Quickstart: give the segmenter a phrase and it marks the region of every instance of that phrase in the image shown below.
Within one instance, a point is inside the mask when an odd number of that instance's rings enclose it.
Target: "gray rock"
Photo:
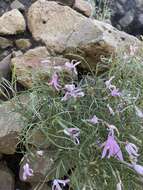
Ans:
[[[24,10],[25,8],[25,7],[20,1],[16,0],[14,0],[11,4],[11,9],[15,9]]]
[[[0,162],[0,190],[14,190],[14,176],[10,170],[9,170],[4,162]]]
[[[5,154],[14,154],[16,150],[18,142],[19,142],[19,136],[23,128],[24,124],[22,120],[22,118],[20,114],[15,112],[15,103],[14,99],[11,99],[11,100],[7,102],[0,105],[0,153]]]
[[[121,30],[125,31],[128,33],[135,35],[139,35],[143,34],[143,21],[142,17],[143,13],[143,1],[141,0],[114,0],[112,4],[112,12],[111,21],[113,25],[114,26]]]
[[[13,42],[10,40],[6,38],[2,37],[0,37],[0,47],[1,49],[5,49],[9,47],[12,47],[13,46]]]
[[[5,57],[1,62],[0,60],[0,78],[2,77],[6,78],[4,77],[8,77],[7,76],[10,71],[10,66],[11,58],[11,54],[9,54],[9,55]]]
[[[20,83],[27,88],[31,88],[34,84],[35,81],[40,81],[47,82],[50,80],[53,73],[56,72],[59,74],[61,73],[65,73],[63,77],[61,76],[63,80],[69,81],[70,80],[71,82],[71,78],[75,78],[76,77],[74,73],[68,69],[65,65],[65,63],[69,61],[69,60],[65,58],[59,57],[50,56],[49,53],[45,47],[39,47],[37,48],[32,49],[28,50],[25,54],[16,57],[11,60],[13,65],[15,69],[15,73],[17,77],[18,82]]]

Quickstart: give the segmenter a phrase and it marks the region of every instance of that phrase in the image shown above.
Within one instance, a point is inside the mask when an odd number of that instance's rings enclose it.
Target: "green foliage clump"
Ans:
[[[27,105],[23,106],[17,102],[18,111],[26,118],[27,122],[25,122],[26,126],[22,134],[21,141],[29,152],[33,146],[38,150],[45,149],[43,148],[46,144],[50,146],[57,152],[57,158],[52,172],[52,179],[60,179],[65,176],[70,179],[70,188],[76,190],[106,190],[104,189],[116,190],[116,185],[120,182],[124,190],[141,190],[143,185],[143,178],[137,174],[135,170],[131,166],[132,162],[128,154],[125,149],[125,144],[127,141],[135,144],[139,149],[138,164],[143,165],[143,118],[140,118],[136,112],[136,106],[140,109],[143,107],[143,65],[138,58],[132,57],[127,59],[123,57],[110,60],[111,67],[109,70],[100,75],[96,74],[92,77],[89,73],[77,82],[70,82],[81,88],[85,95],[82,97],[70,98],[65,101],[61,101],[65,93],[64,84],[59,92],[57,91],[46,83],[35,83],[35,86],[27,92],[25,94],[30,97]],[[108,129],[108,125],[113,125],[116,127],[118,132],[115,131],[116,139],[123,153],[124,161],[120,161],[113,157],[101,159],[103,148],[103,144],[107,139],[109,130]],[[111,96],[109,89],[106,88],[105,81],[109,80],[112,76],[116,77],[112,80],[112,84],[118,88],[122,95],[118,97]],[[64,133],[64,130],[69,128],[78,128],[80,131],[79,144],[74,143],[73,139]],[[31,140],[33,130],[36,130],[45,137],[45,141],[39,144]],[[100,121],[96,124],[91,124],[88,120],[92,118],[95,114]],[[110,105],[114,112],[114,116],[110,113],[107,105]],[[106,64],[109,60],[104,60]],[[47,176],[51,174],[47,172]]]

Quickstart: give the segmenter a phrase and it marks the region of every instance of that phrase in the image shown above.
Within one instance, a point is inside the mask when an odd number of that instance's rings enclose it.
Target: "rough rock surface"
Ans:
[[[24,50],[30,48],[32,44],[31,43],[29,39],[26,39],[22,38],[24,39],[19,39],[15,41],[17,47],[20,49]]]
[[[12,41],[7,39],[8,38],[0,37],[0,49],[5,49],[9,47],[12,47],[13,46],[13,42]]]
[[[4,103],[0,105],[0,153],[7,154],[13,154],[15,153],[18,141],[18,138],[24,126],[19,113],[14,112],[15,106],[13,99],[8,102]]]
[[[10,71],[10,66],[11,58],[11,54],[9,54],[9,55],[5,57],[1,62],[0,60],[0,80],[1,78],[2,77],[7,77],[7,76]]]
[[[92,13],[92,9],[91,5],[87,2],[83,0],[75,0],[74,9],[88,17],[90,17]]]
[[[61,6],[54,2],[49,2],[45,0],[39,0],[33,4],[30,8],[28,14],[28,22],[29,28],[33,36],[37,41],[41,40],[47,47],[49,51],[54,52],[70,54],[74,52],[77,57],[81,54],[82,57],[86,59],[92,69],[95,69],[96,65],[100,60],[101,56],[110,56],[122,50],[129,49],[129,45],[141,45],[140,41],[136,38],[123,32],[118,31],[117,29],[108,24],[95,20],[93,20],[82,15],[73,10],[69,7],[65,6]],[[84,67],[88,69],[87,64],[82,65]]]
[[[25,8],[25,7],[20,1],[16,0],[15,0],[11,3],[11,7],[10,5],[11,9],[15,9],[24,10]]]
[[[23,16],[17,9],[13,9],[13,10],[7,12],[3,14],[0,18],[0,34],[7,35],[11,35],[19,33],[24,31],[26,27],[26,24]]]
[[[12,62],[13,67],[15,68],[15,72],[17,77],[18,82],[22,84],[24,86],[28,88],[31,88],[33,85],[35,81],[42,80],[47,82],[51,79],[51,75],[55,72],[56,72],[60,73],[61,71],[65,72],[65,76],[67,73],[67,79],[72,76],[74,76],[72,72],[67,68],[66,69],[65,63],[70,60],[60,57],[50,57],[48,52],[45,47],[37,47],[39,48],[32,49],[28,51],[24,54],[20,56],[16,57],[11,60]]]
[[[118,29],[123,30],[131,34],[137,35],[142,34],[143,34],[143,1],[141,0],[114,0],[113,3],[112,9],[113,11],[111,19],[113,25],[118,28]]]
[[[1,162],[0,163],[0,190],[14,190],[14,177],[12,173],[7,167],[5,163]]]
[[[56,157],[56,152],[54,151],[48,151],[46,154],[46,152],[41,156],[37,154],[34,154],[34,157],[26,155],[25,156],[22,163],[20,167],[20,178],[23,182],[23,166],[27,163],[28,163],[30,167],[33,171],[33,176],[30,176],[24,181],[29,182],[43,182],[43,179],[46,182],[52,179],[51,176],[50,172],[52,171],[54,165],[54,161]],[[50,174],[50,176],[47,175]]]

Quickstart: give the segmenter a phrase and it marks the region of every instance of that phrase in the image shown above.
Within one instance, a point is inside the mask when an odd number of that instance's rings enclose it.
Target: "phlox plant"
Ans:
[[[17,110],[26,118],[25,127],[22,134],[20,142],[25,146],[26,152],[30,153],[33,147],[37,150],[45,151],[45,144],[54,149],[58,157],[54,161],[54,165],[52,169],[52,177],[50,178],[53,182],[50,189],[57,190],[63,189],[66,184],[69,189],[78,190],[118,190],[122,189],[127,190],[141,190],[143,186],[143,109],[143,65],[140,58],[133,56],[127,58],[122,56],[109,60],[105,60],[100,67],[104,66],[103,64],[110,64],[108,70],[102,73],[93,75],[89,73],[80,77],[81,79],[77,81],[72,80],[67,82],[62,80],[57,74],[51,75],[51,81],[45,82],[36,81],[33,88],[23,93],[29,96],[28,104],[24,106],[18,102],[18,96],[16,97],[17,101]],[[46,140],[39,144],[31,140],[34,133],[32,133],[33,130],[43,134]],[[47,171],[47,175],[51,176],[51,172]],[[33,175],[32,167],[28,166]]]

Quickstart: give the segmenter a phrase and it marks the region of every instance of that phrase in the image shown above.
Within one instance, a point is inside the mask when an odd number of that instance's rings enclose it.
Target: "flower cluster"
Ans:
[[[88,86],[86,92],[86,83],[82,89],[82,85],[78,85],[72,82],[63,85],[59,73],[54,72],[48,84],[57,92],[54,101],[55,105],[48,101],[51,106],[49,110],[55,113],[48,114],[51,116],[45,116],[46,120],[45,128],[50,131],[48,138],[56,147],[60,149],[58,153],[63,156],[61,160],[59,168],[66,163],[63,167],[65,172],[67,168],[67,172],[65,175],[68,179],[57,175],[59,171],[53,177],[52,190],[62,190],[65,186],[74,185],[71,183],[76,183],[72,177],[74,176],[67,174],[71,172],[76,176],[76,172],[80,172],[79,170],[85,165],[86,169],[91,169],[92,164],[96,163],[97,168],[97,173],[100,173],[100,166],[98,166],[99,160],[104,166],[109,164],[111,166],[112,161],[117,162],[131,168],[131,171],[143,176],[143,166],[140,164],[141,162],[138,145],[134,141],[134,137],[127,140],[127,134],[122,131],[126,131],[126,114],[124,114],[124,108],[122,114],[119,108],[130,107],[136,119],[142,122],[143,112],[141,106],[137,106],[135,100],[132,105],[128,105],[127,101],[125,101],[124,88],[122,90],[118,88],[118,85],[113,83],[114,76],[113,76],[106,80],[102,78],[102,83],[105,89],[100,91],[102,92],[97,91],[97,97],[93,98],[88,91],[90,87]],[[34,172],[27,162],[23,167],[23,180],[26,180],[34,175]],[[65,66],[72,72],[77,75],[76,66],[81,63],[74,60],[73,61],[65,63]],[[124,186],[117,171],[117,179],[114,186],[117,190],[121,190]],[[36,153],[39,159],[44,155],[44,151],[38,149]],[[66,161],[75,164],[69,166],[74,171],[69,171]],[[84,183],[81,189],[86,189],[86,185]],[[90,156],[94,150],[96,156]],[[58,135],[61,130],[62,131],[62,136]],[[45,108],[41,115],[45,112]],[[107,176],[108,170],[105,175]],[[57,99],[57,93],[59,97]],[[62,121],[61,123],[56,121]],[[90,166],[88,167],[88,162]]]

